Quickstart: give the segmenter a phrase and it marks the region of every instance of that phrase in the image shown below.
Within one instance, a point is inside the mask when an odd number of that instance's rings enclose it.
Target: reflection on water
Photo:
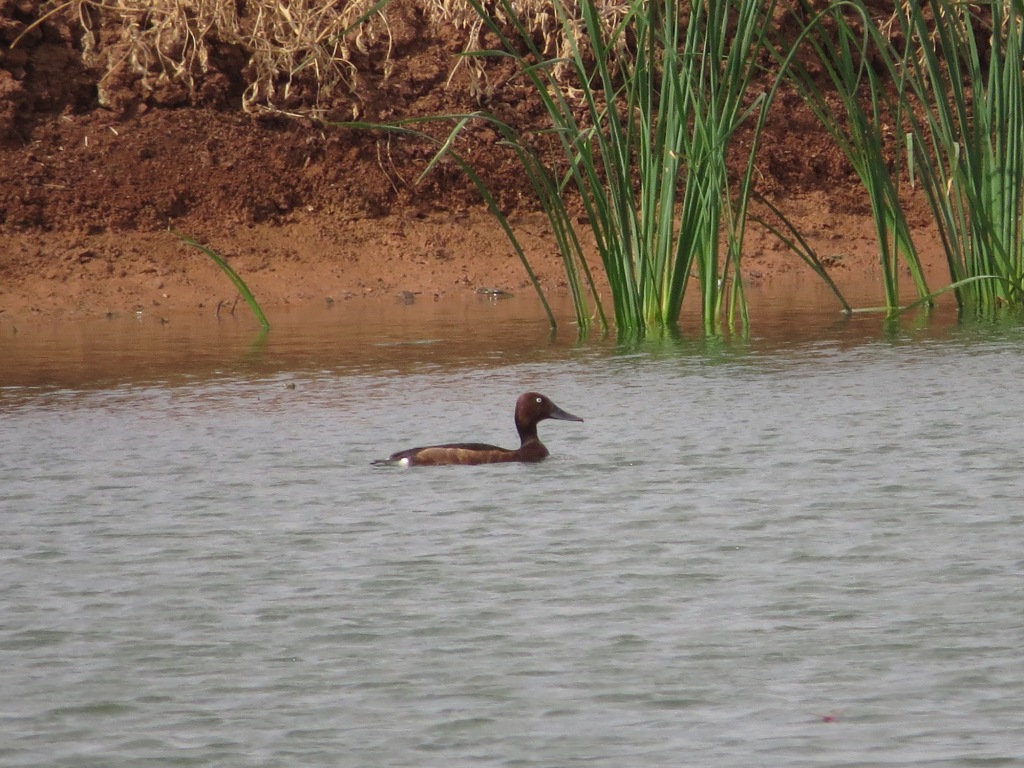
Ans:
[[[455,305],[344,305],[314,313],[276,313],[266,337],[244,320],[126,318],[69,325],[0,326],[0,766],[134,766],[150,762],[229,766],[628,766],[1015,765],[1024,758],[1021,577],[1024,572],[1024,444],[1011,393],[1024,374],[1021,327],[960,323],[948,313],[886,325],[879,317],[793,309],[783,303],[747,337],[701,340],[696,334],[630,344],[549,335],[539,312],[520,299]],[[451,439],[513,444],[512,402],[527,389],[539,389],[587,421],[570,429],[540,425],[553,457],[539,465],[395,470],[368,463],[407,445]]]
[[[81,319],[73,321],[0,321],[0,387],[89,388],[144,381],[173,384],[243,375],[272,375],[284,372],[328,370],[340,373],[403,373],[434,367],[438,369],[488,367],[520,362],[561,359],[565,354],[619,354],[634,351],[655,354],[743,355],[818,343],[832,344],[840,349],[878,340],[897,342],[956,337],[965,331],[949,304],[932,313],[916,313],[888,323],[877,313],[840,314],[833,298],[820,290],[801,293],[799,306],[793,306],[787,293],[753,293],[750,298],[756,320],[749,332],[707,338],[697,325],[638,342],[619,342],[594,330],[582,342],[571,318],[571,305],[566,297],[551,302],[562,322],[556,334],[550,331],[538,301],[530,294],[499,302],[483,297],[437,302],[423,301],[409,305],[394,301],[340,303],[325,307],[272,311],[273,330],[264,334],[247,313],[218,319],[208,312]],[[984,331],[984,324],[968,333]]]

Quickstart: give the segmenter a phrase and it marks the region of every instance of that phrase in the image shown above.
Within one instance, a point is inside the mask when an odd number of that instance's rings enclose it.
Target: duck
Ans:
[[[508,449],[481,443],[454,443],[413,448],[394,453],[389,458],[373,461],[374,465],[419,466],[458,465],[473,465],[509,462],[535,463],[547,458],[550,453],[537,436],[537,423],[547,419],[582,422],[582,418],[569,413],[557,406],[545,395],[535,392],[526,392],[517,399],[514,417],[521,443],[518,449]]]

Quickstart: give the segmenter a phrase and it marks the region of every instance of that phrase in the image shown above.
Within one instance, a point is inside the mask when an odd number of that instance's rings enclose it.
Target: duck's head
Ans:
[[[538,422],[547,419],[553,419],[580,422],[584,420],[565,411],[552,402],[548,397],[536,392],[526,392],[519,397],[516,404],[515,417],[517,428],[534,428]]]

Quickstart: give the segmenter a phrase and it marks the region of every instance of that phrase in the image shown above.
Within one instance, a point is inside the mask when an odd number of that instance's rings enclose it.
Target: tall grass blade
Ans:
[[[852,313],[852,309],[812,247],[781,210],[767,199],[759,195],[755,195],[759,202],[767,207],[782,224],[783,229],[780,229],[770,222],[762,218],[755,218],[764,228],[771,232],[794,253],[800,257],[826,284],[836,297],[842,306],[844,312],[848,314]]]

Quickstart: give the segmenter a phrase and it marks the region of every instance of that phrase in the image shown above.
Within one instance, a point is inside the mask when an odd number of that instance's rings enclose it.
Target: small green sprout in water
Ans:
[[[172,230],[170,231],[184,243],[200,250],[216,263],[219,268],[229,277],[241,295],[249,305],[264,331],[269,330],[270,324],[252,292],[244,281],[218,253],[187,236]]]

